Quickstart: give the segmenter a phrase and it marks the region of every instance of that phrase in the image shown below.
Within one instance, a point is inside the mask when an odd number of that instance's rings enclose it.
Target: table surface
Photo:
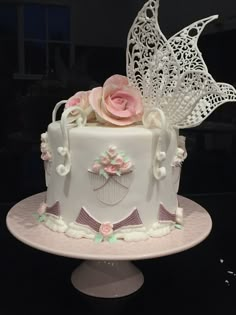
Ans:
[[[43,193],[39,193],[23,200],[16,204],[9,212],[7,216],[7,225],[10,232],[19,240],[28,245],[40,250],[53,254],[80,259],[111,260],[131,260],[155,258],[180,252],[188,249],[196,245],[205,239],[211,231],[212,223],[210,216],[204,208],[187,198],[179,196],[179,205],[185,209],[184,214],[184,229],[176,229],[164,237],[156,238],[150,238],[149,240],[138,242],[130,242],[118,241],[112,244],[105,242],[98,244],[90,240],[84,239],[76,239],[67,237],[64,233],[57,233],[53,232],[42,224],[38,223],[33,215],[38,206],[45,198]]]

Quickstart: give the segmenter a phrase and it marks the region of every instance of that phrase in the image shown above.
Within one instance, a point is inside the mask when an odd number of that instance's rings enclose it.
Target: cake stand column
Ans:
[[[132,263],[129,261],[125,261],[99,260],[85,260],[82,264],[77,267],[72,274],[71,279],[73,286],[78,290],[83,293],[94,297],[107,298],[116,298],[126,296],[131,294],[135,292],[143,285],[144,279],[142,272]]]

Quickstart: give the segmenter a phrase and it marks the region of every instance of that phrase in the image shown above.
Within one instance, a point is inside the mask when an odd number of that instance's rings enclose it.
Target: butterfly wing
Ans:
[[[158,14],[159,1],[149,0],[143,7],[138,14],[128,34],[127,51],[127,74],[130,84],[139,89],[143,97],[144,105],[145,109],[149,109],[156,108],[161,106],[160,100],[163,96],[171,93],[176,85],[176,79],[179,75],[179,69],[177,61],[167,40],[160,30],[157,20]]]
[[[198,70],[208,72],[207,66],[203,60],[202,55],[197,46],[198,40],[202,32],[207,24],[214,20],[218,18],[218,15],[214,15],[209,17],[208,17],[195,22],[188,26],[183,29],[171,37],[168,41],[178,61],[180,68],[181,73],[191,70]]]
[[[178,122],[178,127],[183,129],[184,128],[194,127],[199,125],[217,108],[225,103],[230,102],[236,102],[236,91],[234,87],[229,84],[225,83],[216,83],[218,87],[219,91],[218,93],[214,93],[214,92],[207,95],[206,95],[199,100],[194,107],[194,108],[191,113],[188,114],[183,120]]]
[[[146,111],[154,111],[158,109],[163,112],[168,125],[177,128],[190,128],[198,125],[205,119],[219,106],[226,102],[235,101],[236,97],[235,89],[230,85],[222,83],[217,83],[208,72],[207,67],[197,46],[198,39],[206,25],[219,16],[215,15],[209,17],[195,22],[185,28],[167,40],[161,31],[158,22],[158,16],[159,0],[149,0],[140,11],[135,20],[131,28],[128,36],[127,51],[127,74],[130,84],[140,90],[143,97],[144,107]]]

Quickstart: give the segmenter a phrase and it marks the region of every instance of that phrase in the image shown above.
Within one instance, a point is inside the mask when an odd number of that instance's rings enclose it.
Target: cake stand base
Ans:
[[[128,295],[137,291],[142,285],[144,281],[143,274],[130,262],[135,260],[155,258],[173,254],[186,250],[200,243],[207,237],[211,230],[212,226],[212,222],[210,216],[206,210],[190,199],[178,195],[180,207],[184,208],[184,226],[183,230],[176,229],[164,237],[156,238],[151,238],[147,240],[138,242],[126,242],[118,240],[116,243],[103,242],[98,244],[88,239],[75,239],[68,237],[63,233],[59,233],[53,232],[43,225],[38,223],[33,215],[45,198],[45,193],[39,193],[23,200],[16,204],[8,213],[6,220],[7,226],[9,230],[17,239],[30,246],[42,251],[57,255],[85,260],[72,274],[71,280],[74,287],[81,292],[91,296],[109,298],[120,297]]]
[[[139,269],[134,266],[134,264],[128,261],[95,261],[85,260],[80,266],[76,268],[72,274],[71,280],[74,287],[81,292],[87,295],[95,297],[110,298],[116,298],[126,296],[131,294],[135,292],[143,285],[144,279],[143,275]]]

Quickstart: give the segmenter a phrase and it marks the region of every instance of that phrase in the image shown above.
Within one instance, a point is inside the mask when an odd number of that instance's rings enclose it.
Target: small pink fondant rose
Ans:
[[[46,152],[47,148],[47,144],[44,142],[42,142],[40,147],[41,151],[42,152]]]
[[[107,166],[103,169],[109,174],[113,174],[112,175],[117,173],[118,170],[116,165],[111,165],[111,164]]]
[[[102,165],[108,165],[110,163],[110,159],[106,156],[102,156],[100,161]]]
[[[103,87],[99,87],[95,88],[90,92],[89,97],[89,102],[96,113],[98,118],[101,122],[107,122],[111,123],[115,125],[123,126],[132,124],[141,120],[142,119],[143,111],[142,97],[139,91],[133,87],[128,85],[128,81],[127,77],[119,75],[114,75],[104,82]]]
[[[46,152],[42,152],[41,157],[42,160],[45,161],[50,161],[52,158],[51,154],[47,151]]]
[[[89,103],[89,95],[90,91],[81,91],[79,92],[78,92],[68,99],[67,103],[65,105],[65,109],[75,106],[78,106],[85,111],[86,114],[88,115],[87,119],[90,120],[94,118],[94,114],[92,109]],[[78,113],[78,111],[74,110],[76,111],[72,111],[71,114],[72,116],[76,116]]]
[[[41,205],[40,203],[40,206],[37,211],[37,212],[40,216],[44,214],[46,211],[47,207],[46,203],[42,203]]]
[[[110,146],[107,152],[110,157],[113,158],[117,155],[117,147],[115,146]]]
[[[48,137],[47,134],[48,133],[42,133],[41,136],[41,141],[44,142],[46,141]]]
[[[100,226],[99,231],[104,237],[107,237],[113,234],[113,224],[112,224],[108,222],[104,223],[103,222]]]
[[[120,168],[121,173],[124,173],[129,171],[132,167],[132,162],[130,161],[127,162],[122,164]]]
[[[114,165],[118,165],[116,166],[120,167],[124,164],[124,160],[122,156],[121,155],[117,155],[115,159],[114,160]]]
[[[102,168],[101,164],[97,163],[94,163],[92,167],[93,172],[98,173],[99,173],[100,169]]]

